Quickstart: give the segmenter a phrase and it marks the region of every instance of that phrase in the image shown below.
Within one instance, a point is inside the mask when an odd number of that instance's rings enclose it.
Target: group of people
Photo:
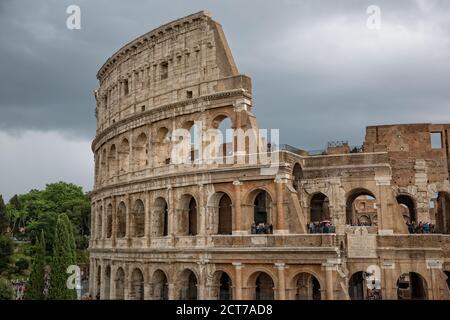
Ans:
[[[24,300],[25,293],[26,289],[26,281],[21,279],[15,279],[17,280],[13,280],[12,283],[14,289],[15,295],[15,300]]]
[[[251,228],[251,234],[273,234],[273,228],[272,224],[265,223],[261,222],[257,224],[255,223],[257,222],[253,222]]]
[[[415,221],[411,222],[412,223],[407,222],[408,230],[410,234],[423,234],[434,233],[436,232],[435,227],[435,225],[428,222],[424,222],[420,221],[421,222],[417,223]]]
[[[366,227],[371,226],[373,225],[369,222],[352,222],[351,225],[353,227]]]
[[[335,233],[335,226],[332,225],[330,221],[317,221],[315,222],[311,222],[307,225],[309,233],[313,233],[311,234],[318,233]]]

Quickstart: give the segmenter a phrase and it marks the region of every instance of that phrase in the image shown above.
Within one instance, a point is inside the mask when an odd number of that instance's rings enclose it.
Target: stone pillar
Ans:
[[[144,266],[144,273],[145,271],[144,278],[144,300],[152,300],[152,284],[150,281],[150,266]]]
[[[105,299],[105,274],[106,276],[105,269],[105,263],[103,259],[101,259],[100,262],[101,269],[100,280],[100,289],[99,287],[100,293],[100,298],[101,300]]]
[[[382,287],[382,300],[397,300],[397,280],[399,279],[394,279],[395,267],[395,263],[392,261],[383,261],[381,265]]]
[[[440,289],[440,273],[442,273],[442,267],[443,261],[434,259],[428,259],[426,262],[427,268],[430,272],[431,284],[428,285],[428,299],[431,300],[438,300],[442,299]]]
[[[102,204],[103,210],[101,214],[102,224],[101,236],[102,240],[106,239],[107,225],[107,208],[105,205],[105,201],[106,200],[102,199]],[[104,247],[104,242],[103,245]]]
[[[89,279],[89,292],[92,297],[94,297],[94,276],[95,272],[94,259],[92,258],[90,259],[89,274],[90,274]]]
[[[116,269],[113,265],[112,261],[111,262],[110,286],[110,300],[115,300],[116,298],[115,278],[116,274]]]
[[[176,235],[178,230],[177,228],[177,224],[176,213],[177,212],[176,205],[174,198],[174,191],[172,187],[168,185],[167,189],[168,195],[168,232],[169,236]]]
[[[334,300],[334,296],[333,277],[333,271],[335,268],[334,264],[330,263],[324,263],[321,265],[325,268],[326,274],[326,280],[325,278],[326,286],[326,300]]]
[[[234,300],[243,300],[242,289],[242,269],[243,267],[241,262],[233,262],[233,266],[235,267],[235,281],[234,286],[235,290],[234,295]]]
[[[240,234],[247,233],[242,230],[242,216],[241,195],[241,188],[242,182],[238,181],[234,181],[233,183],[234,187],[234,214],[233,221],[234,223],[233,228],[234,226],[233,234]]]
[[[151,193],[149,192],[146,193],[145,206],[145,226],[144,237],[146,240],[147,247],[149,247],[151,243],[151,212],[152,212],[150,203]]]
[[[91,221],[90,225],[91,231],[91,246],[93,246],[96,241],[94,240],[98,239],[98,230],[96,230],[96,225],[97,207],[97,203],[92,203],[91,208],[92,208],[91,217]]]
[[[173,283],[169,283],[168,286],[168,299],[171,300],[177,300],[176,289],[176,285]]]
[[[286,292],[285,273],[285,269],[286,267],[284,263],[275,263],[275,266],[278,270],[278,300],[286,300]]]
[[[131,283],[130,278],[131,280],[130,269],[130,268],[128,264],[127,263],[124,267],[124,272],[125,276],[124,283],[124,300],[130,300]]]
[[[116,196],[113,196],[112,201],[112,238],[112,247],[115,247],[116,245],[116,241],[118,225],[117,210],[117,205]]]
[[[276,224],[275,228],[274,233],[279,233],[284,234],[288,233],[288,231],[286,227],[285,218],[284,201],[284,197],[285,189],[287,181],[288,181],[286,177],[282,176],[277,176],[275,180],[276,194],[276,207],[277,211],[276,220]]]
[[[132,214],[132,207],[131,198],[129,194],[128,193],[125,197],[126,209],[126,237],[128,245],[130,245],[131,244],[132,232],[131,224],[132,220],[131,216]]]

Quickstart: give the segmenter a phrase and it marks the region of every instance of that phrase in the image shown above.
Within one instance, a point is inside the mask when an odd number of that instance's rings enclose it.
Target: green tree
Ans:
[[[44,285],[45,265],[46,267],[45,258],[46,252],[45,247],[45,243],[44,232],[42,231],[39,239],[37,237],[35,246],[34,259],[25,297],[28,300],[41,300],[45,299],[44,293]]]
[[[13,254],[14,248],[13,242],[10,236],[1,236],[0,234],[0,274],[7,267],[10,262],[11,255]]]
[[[12,286],[7,280],[3,279],[0,278],[0,300],[12,300],[14,296],[14,292]]]
[[[61,214],[58,218],[55,234],[53,250],[53,256],[51,266],[49,299],[56,300],[73,300],[77,298],[76,289],[68,289],[66,284],[68,276],[66,272],[68,267],[76,264],[75,242],[72,227],[69,219],[66,214]]]
[[[9,225],[9,220],[7,214],[6,208],[2,195],[0,195],[0,235],[6,233]]]

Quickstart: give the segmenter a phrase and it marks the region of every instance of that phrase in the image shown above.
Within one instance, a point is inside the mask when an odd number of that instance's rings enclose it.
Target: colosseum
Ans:
[[[99,88],[95,91],[97,128],[92,147],[95,157],[95,183],[91,198],[92,208],[90,251],[90,294],[101,299],[217,299],[296,300],[399,299],[450,299],[450,225],[449,142],[450,124],[412,124],[371,126],[366,128],[365,139],[361,147],[352,147],[346,142],[330,143],[322,152],[312,152],[280,144],[261,136],[253,110],[251,78],[239,73],[221,26],[206,12],[202,11],[168,23],[128,43],[108,59],[98,72]],[[208,132],[245,132],[244,143],[239,143],[236,135],[221,140]],[[199,132],[200,142],[178,132]],[[189,146],[178,153],[173,151],[177,145]],[[204,150],[209,150],[207,162],[203,157]],[[255,139],[258,149],[250,146]]]

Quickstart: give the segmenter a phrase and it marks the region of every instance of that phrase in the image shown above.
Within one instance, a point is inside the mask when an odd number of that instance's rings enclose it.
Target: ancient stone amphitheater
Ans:
[[[164,25],[128,43],[107,60],[97,74],[101,86],[95,91],[96,103],[97,133],[91,147],[95,155],[95,185],[92,195],[92,231],[90,243],[90,293],[102,299],[449,299],[450,243],[449,125],[423,124],[374,126],[367,128],[363,147],[353,148],[344,142],[332,143],[322,152],[311,152],[257,138],[266,148],[250,149],[250,137],[240,144],[232,137],[210,151],[211,158],[227,161],[202,161],[202,152],[212,141],[193,141],[174,133],[182,129],[204,133],[229,129],[255,132],[258,128],[253,110],[251,79],[239,73],[221,26],[205,12],[199,12]],[[181,142],[188,142],[189,149],[181,162],[173,147]],[[252,155],[261,160],[266,156],[270,161],[253,161]]]

